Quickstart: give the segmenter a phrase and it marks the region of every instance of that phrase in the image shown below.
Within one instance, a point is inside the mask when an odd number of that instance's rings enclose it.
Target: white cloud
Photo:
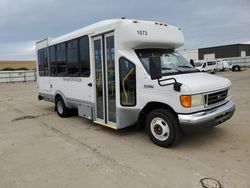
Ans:
[[[35,51],[34,47],[35,41],[28,41],[26,42],[20,42],[2,43],[0,45],[1,52],[0,55],[0,59],[3,60],[30,60],[35,59]]]

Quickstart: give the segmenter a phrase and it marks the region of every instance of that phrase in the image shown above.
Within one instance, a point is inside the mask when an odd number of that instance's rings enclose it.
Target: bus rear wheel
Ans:
[[[65,117],[69,116],[70,112],[70,109],[66,107],[64,100],[60,97],[59,96],[56,100],[55,104],[55,108],[57,112],[57,114],[61,117]]]
[[[149,137],[152,141],[154,143],[159,146],[164,147],[169,147],[178,141],[181,135],[178,121],[176,117],[171,111],[164,109],[156,109],[149,113],[149,114],[146,119],[146,130]]]

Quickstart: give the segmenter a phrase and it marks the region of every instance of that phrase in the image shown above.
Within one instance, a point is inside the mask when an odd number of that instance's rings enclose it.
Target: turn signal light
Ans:
[[[191,95],[184,95],[180,96],[180,101],[183,107],[190,108],[191,106],[192,100]]]

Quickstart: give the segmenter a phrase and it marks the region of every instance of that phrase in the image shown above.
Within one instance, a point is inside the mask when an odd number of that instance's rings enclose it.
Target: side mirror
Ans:
[[[149,60],[149,69],[152,81],[153,80],[162,78],[162,74],[161,61],[161,57],[159,56],[152,56],[154,57],[150,57]]]
[[[194,60],[192,59],[190,59],[190,64],[194,67],[195,67]]]

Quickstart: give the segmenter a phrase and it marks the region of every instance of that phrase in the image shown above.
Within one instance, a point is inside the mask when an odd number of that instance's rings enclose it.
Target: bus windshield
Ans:
[[[176,74],[191,73],[196,72],[200,72],[192,66],[185,58],[178,53],[173,51],[174,50],[162,49],[139,49],[134,51],[136,52],[136,53],[147,72],[150,74],[149,67],[149,58],[153,56],[160,56],[161,58],[161,63],[162,75],[164,76]]]

